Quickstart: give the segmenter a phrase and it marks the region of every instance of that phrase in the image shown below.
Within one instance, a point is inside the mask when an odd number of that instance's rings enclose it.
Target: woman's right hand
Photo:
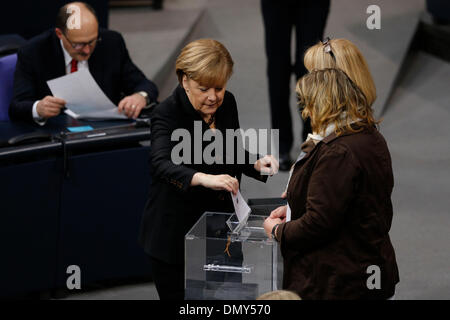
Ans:
[[[218,175],[205,174],[200,172],[196,172],[193,177],[191,183],[192,186],[200,185],[207,188],[215,190],[225,190],[231,192],[236,195],[239,189],[239,182],[237,179],[226,174]]]

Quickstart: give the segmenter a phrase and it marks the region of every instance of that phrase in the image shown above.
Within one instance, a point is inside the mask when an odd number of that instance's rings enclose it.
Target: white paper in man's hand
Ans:
[[[108,119],[126,119],[127,117],[123,114],[119,114],[117,106],[114,105],[104,93],[93,78],[88,69],[83,69],[55,79],[47,81],[49,87],[53,96],[66,100],[66,108],[70,111],[66,113],[75,118]]]
[[[232,199],[237,217],[238,217],[239,223],[245,223],[247,220],[251,211],[251,210],[247,203],[246,203],[239,190],[235,196],[233,193],[231,193]]]

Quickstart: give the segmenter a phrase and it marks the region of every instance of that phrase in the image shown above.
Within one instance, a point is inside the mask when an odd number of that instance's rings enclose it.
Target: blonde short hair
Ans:
[[[199,39],[188,44],[183,48],[176,61],[176,73],[180,84],[182,85],[183,74],[202,85],[209,87],[223,87],[232,75],[234,63],[230,54],[223,44],[218,41],[211,39]]]
[[[368,126],[372,126],[380,122],[374,119],[373,111],[361,89],[354,83],[346,73],[339,69],[334,69],[329,68],[320,70],[314,70],[304,76],[297,82],[296,91],[298,96],[299,104],[303,109],[302,115],[305,119],[309,117],[311,120],[311,126],[314,133],[324,133],[329,124],[335,124],[335,132],[338,136],[347,130],[355,132],[360,131],[352,128],[351,123],[353,122],[361,127]]]
[[[332,54],[325,51],[325,46],[321,41],[307,50],[304,57],[304,64],[307,70],[310,71],[315,69],[336,68],[343,70],[362,91],[366,97],[369,104],[371,106],[376,99],[376,88],[367,63],[359,49],[350,41],[346,39],[332,39],[328,41]]]
[[[271,291],[263,294],[259,296],[256,300],[301,300],[301,299],[298,294],[294,292],[285,290],[278,290],[274,291]]]

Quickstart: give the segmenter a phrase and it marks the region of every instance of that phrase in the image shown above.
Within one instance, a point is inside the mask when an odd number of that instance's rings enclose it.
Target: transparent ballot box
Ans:
[[[185,298],[192,300],[220,300],[224,299],[253,300],[263,293],[281,288],[282,272],[282,260],[277,243],[267,237],[263,228],[264,216],[250,215],[245,222],[240,224],[235,214],[211,212],[205,212],[185,237]]]

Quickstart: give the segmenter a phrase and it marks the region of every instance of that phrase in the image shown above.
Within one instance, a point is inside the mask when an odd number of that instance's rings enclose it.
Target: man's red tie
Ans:
[[[71,73],[76,72],[78,70],[77,65],[78,61],[74,59],[72,59],[71,64]]]

